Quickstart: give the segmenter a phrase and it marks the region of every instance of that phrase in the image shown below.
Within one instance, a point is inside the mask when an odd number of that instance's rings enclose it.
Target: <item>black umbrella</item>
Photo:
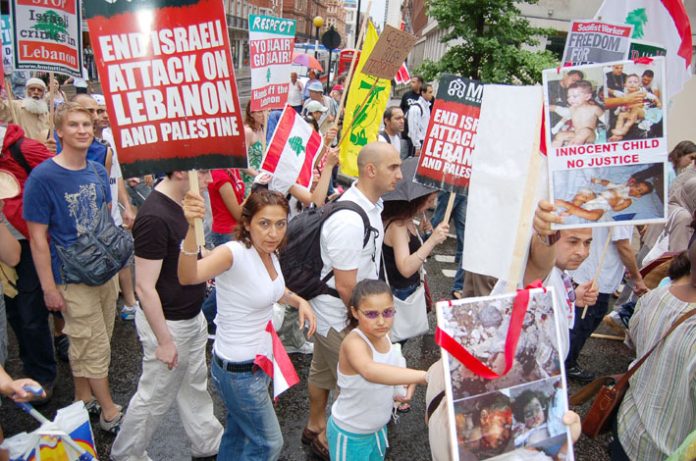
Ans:
[[[382,196],[383,201],[411,201],[423,196],[437,191],[439,189],[434,189],[416,182],[414,182],[415,173],[418,165],[418,157],[409,157],[402,162],[401,167],[403,178],[397,184],[394,190]]]

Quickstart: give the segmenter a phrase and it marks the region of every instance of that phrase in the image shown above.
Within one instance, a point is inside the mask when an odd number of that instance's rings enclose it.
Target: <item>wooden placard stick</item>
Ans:
[[[371,10],[372,0],[369,0],[367,4],[367,10],[368,14],[364,14],[358,40],[356,43],[356,51],[353,55],[347,78],[344,85],[344,89],[334,122],[333,127],[337,127],[340,116],[344,108],[347,96],[353,77],[358,55],[357,51],[362,48],[363,43],[369,19],[369,11]]]
[[[4,79],[4,85],[7,95],[9,108],[12,115],[13,123],[19,125],[19,121],[18,116],[14,102],[14,96],[11,85],[10,81],[8,79]]]
[[[535,205],[536,192],[540,174],[542,169],[542,155],[540,151],[540,137],[536,135],[532,146],[528,172],[523,197],[515,242],[513,249],[512,259],[506,282],[506,292],[514,292],[517,287],[517,283],[522,279],[524,271],[523,262],[528,252],[529,241],[528,240],[528,232],[532,227],[532,211]],[[540,133],[541,127],[541,119],[542,115],[540,112],[538,121],[534,133]]]
[[[49,75],[49,138],[53,138],[54,124],[54,117],[55,107],[54,109],[55,93],[52,83],[54,81],[55,77],[53,72],[50,72]]]
[[[205,245],[205,239],[202,219],[196,219],[194,222],[195,236],[196,244],[199,249]],[[198,173],[196,169],[188,171],[189,179],[190,190],[197,194],[201,193],[200,192],[198,176]]]
[[[452,191],[449,196],[448,201],[443,220],[442,222],[447,223],[449,223],[451,216],[452,210],[453,212],[454,201],[456,197],[456,194]]]
[[[597,333],[593,333],[592,332],[591,337],[599,339],[603,339],[617,341],[624,341],[625,339],[625,335],[624,337],[620,336],[603,334]]]
[[[592,280],[592,288],[597,288],[597,280],[600,274],[605,258],[607,254],[612,235],[612,229],[610,228],[603,248],[597,268],[596,268],[594,276]],[[581,315],[581,319],[585,318],[587,312],[588,306],[585,306]]]

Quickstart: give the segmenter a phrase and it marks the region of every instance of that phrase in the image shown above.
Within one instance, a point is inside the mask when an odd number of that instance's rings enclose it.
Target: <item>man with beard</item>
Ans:
[[[49,126],[49,109],[48,104],[44,98],[46,91],[46,85],[41,79],[35,78],[30,78],[26,84],[26,96],[20,100],[12,100],[0,99],[0,118],[3,122],[19,124],[25,132],[25,137],[33,139],[41,142],[47,145]],[[49,145],[46,146],[55,153],[55,145],[52,150]]]

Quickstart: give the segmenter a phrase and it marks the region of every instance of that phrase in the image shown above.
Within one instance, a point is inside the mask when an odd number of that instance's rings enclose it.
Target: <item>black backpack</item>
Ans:
[[[419,111],[422,116],[423,111],[422,107],[418,104],[415,101],[414,103],[410,105],[408,109],[404,115],[404,129],[402,133],[402,139],[410,139],[409,133],[408,120],[408,114],[415,106]]]
[[[320,278],[322,269],[324,265],[321,255],[320,239],[322,226],[327,219],[335,213],[342,210],[351,210],[359,214],[363,221],[364,231],[363,248],[367,245],[371,234],[375,229],[371,226],[366,213],[357,203],[345,199],[345,201],[332,201],[319,208],[314,207],[305,209],[289,223],[286,235],[288,244],[280,251],[279,260],[287,288],[308,300],[322,294],[328,294],[335,297],[341,298],[336,290],[327,286],[327,282],[333,275],[333,268],[325,277]]]

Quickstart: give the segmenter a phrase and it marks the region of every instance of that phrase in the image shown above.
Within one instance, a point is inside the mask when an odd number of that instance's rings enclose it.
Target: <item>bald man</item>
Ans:
[[[359,205],[368,217],[372,229],[367,244],[363,247],[365,228],[362,217],[353,210],[342,210],[335,213],[323,223],[320,237],[321,255],[324,265],[321,274],[322,279],[333,270],[333,275],[327,283],[333,294],[326,294],[315,297],[310,302],[317,315],[317,332],[309,377],[310,417],[302,435],[303,443],[312,445],[312,451],[322,459],[329,459],[325,432],[326,424],[325,413],[329,392],[336,387],[338,356],[341,343],[347,331],[347,308],[351,294],[357,282],[366,279],[378,279],[381,251],[384,234],[381,213],[383,208],[381,196],[394,189],[402,176],[400,167],[401,161],[399,153],[387,143],[374,142],[365,146],[358,155],[359,178],[338,200],[351,201]]]

